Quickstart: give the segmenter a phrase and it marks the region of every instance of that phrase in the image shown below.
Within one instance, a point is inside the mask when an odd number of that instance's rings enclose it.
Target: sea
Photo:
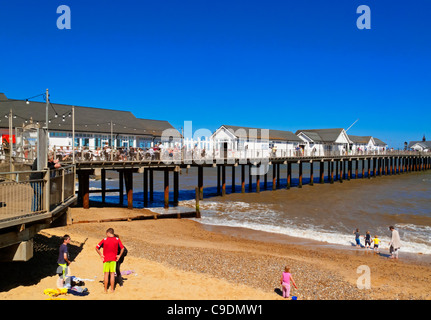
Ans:
[[[256,193],[256,176],[252,177],[251,192],[249,188],[249,178],[247,169],[245,193],[241,193],[241,166],[235,167],[235,187],[232,191],[232,167],[226,167],[226,193],[224,197],[217,195],[217,168],[204,168],[204,197],[200,202],[201,218],[195,220],[207,226],[234,227],[287,236],[339,246],[353,247],[355,243],[353,232],[358,229],[363,236],[368,230],[372,237],[379,236],[383,247],[389,243],[391,235],[388,227],[393,226],[399,231],[402,243],[402,252],[431,255],[431,171],[425,171],[383,176],[374,178],[362,177],[362,168],[359,167],[357,178],[354,171],[350,180],[336,180],[331,184],[326,174],[324,184],[319,183],[319,168],[315,164],[313,186],[309,185],[310,179],[310,169],[308,164],[303,166],[303,186],[299,189],[298,168],[295,163],[292,167],[291,187],[287,190],[287,169],[285,165],[280,165],[280,185],[276,190],[272,190],[272,168],[268,173],[266,190],[263,175],[260,179],[260,192]],[[197,184],[197,168],[181,169],[178,210],[190,210],[195,209],[195,188]],[[154,171],[154,201],[150,203],[149,209],[162,213],[164,201],[163,173]],[[143,174],[134,173],[133,205],[137,208],[143,207]],[[107,171],[107,189],[117,189],[119,185],[118,173],[114,171]],[[114,192],[106,194],[106,203],[119,204],[119,194]],[[95,176],[90,182],[90,188],[94,190],[101,188],[100,180]],[[101,193],[93,193],[89,195],[92,201],[101,201]],[[173,191],[172,186],[169,199],[173,201]],[[173,177],[170,173],[170,185],[173,186]],[[123,203],[127,205],[126,194]]]

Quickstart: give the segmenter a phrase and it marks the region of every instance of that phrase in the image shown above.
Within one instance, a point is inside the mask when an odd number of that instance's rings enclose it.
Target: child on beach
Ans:
[[[374,246],[374,251],[375,253],[379,253],[379,249],[378,249],[380,241],[380,240],[376,234],[373,240]]]
[[[360,238],[360,236],[359,229],[356,229],[356,231],[353,231],[353,234],[355,234],[355,239],[357,249],[359,247],[361,247]]]
[[[110,291],[114,292],[116,266],[116,264],[122,255],[124,251],[124,247],[119,238],[115,236],[114,230],[110,227],[106,232],[107,237],[100,241],[100,242],[96,247],[96,251],[100,256],[103,262],[104,280],[104,285],[105,293],[107,293],[108,285],[109,281],[111,287]],[[103,255],[100,250],[100,249],[103,245]],[[118,247],[122,248],[118,255]]]
[[[70,269],[69,267],[71,262],[69,259],[68,244],[70,243],[71,239],[69,235],[64,235],[63,237],[63,241],[59,249],[59,254],[57,262],[58,264],[57,273],[59,277],[57,281],[57,288],[63,288],[66,275],[70,274]]]
[[[370,249],[371,247],[371,236],[369,231],[367,231],[365,237],[365,247],[366,249]]]
[[[291,280],[293,284],[296,289],[298,289],[292,276],[291,277],[290,268],[291,267],[285,266],[285,269],[281,276],[280,283],[282,286],[283,298],[289,298],[290,296],[290,282]]]

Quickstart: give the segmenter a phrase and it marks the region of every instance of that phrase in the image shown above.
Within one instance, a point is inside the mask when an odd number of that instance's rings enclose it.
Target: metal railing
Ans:
[[[215,160],[248,160],[252,159],[257,160],[272,160],[294,158],[317,158],[340,157],[369,156],[387,156],[410,155],[431,155],[431,152],[427,152],[396,150],[352,150],[348,151],[336,150],[305,150],[301,149],[293,150],[250,149],[246,150],[229,150],[205,149],[195,148],[191,149],[181,148],[146,149],[138,148],[118,148],[120,149],[98,150],[87,149],[75,151],[75,161],[80,162],[105,161],[119,162],[124,161],[159,161],[172,163],[211,162]],[[72,153],[55,153],[58,160],[68,161],[72,160]]]
[[[47,169],[39,171],[0,172],[0,221],[18,218],[29,215],[49,212],[69,199],[74,196],[75,186],[75,176],[76,172],[73,164],[55,169]]]

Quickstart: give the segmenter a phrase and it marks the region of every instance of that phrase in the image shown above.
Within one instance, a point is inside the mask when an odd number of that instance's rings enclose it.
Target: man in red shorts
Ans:
[[[115,276],[116,267],[116,263],[124,252],[124,247],[120,239],[114,236],[114,230],[110,227],[106,232],[107,237],[100,241],[100,243],[96,246],[96,250],[100,256],[103,262],[104,279],[104,283],[105,293],[107,293],[108,284],[110,279],[111,290],[109,291],[114,292]],[[118,256],[117,254],[119,245],[121,250]],[[100,250],[100,249],[103,245],[103,255]]]

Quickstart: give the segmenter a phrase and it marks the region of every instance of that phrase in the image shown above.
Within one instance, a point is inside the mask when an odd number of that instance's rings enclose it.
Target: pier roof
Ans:
[[[168,121],[162,120],[154,120],[137,118],[129,111],[117,110],[79,106],[75,106],[75,132],[82,132],[100,134],[111,134],[111,120],[113,134],[134,135],[139,135],[153,137],[159,137],[165,129],[175,129]],[[33,120],[33,123],[39,122],[41,126],[45,126],[46,116],[46,102],[32,102],[28,103],[24,100],[15,100],[9,99],[2,93],[0,93],[0,128],[8,128],[8,121],[4,121],[11,108],[14,116],[12,127],[21,127],[25,121]],[[47,125],[50,131],[72,131],[72,105],[50,103],[48,110],[48,118],[51,122]]]
[[[297,130],[295,134],[298,135],[302,133],[315,142],[328,143],[335,143],[342,133],[345,132],[343,128],[333,128],[329,129],[315,129]],[[346,135],[347,139],[350,137]]]
[[[223,127],[230,131],[238,138],[243,138],[245,139],[250,137],[250,130],[257,130],[257,139],[262,139],[262,130],[265,130],[265,128],[257,128],[238,126],[227,125],[223,125],[219,128]],[[269,129],[269,140],[274,141],[280,141],[299,142],[303,141],[291,131],[277,130]]]
[[[412,141],[408,144],[408,148],[412,148],[415,145],[419,145],[421,148],[426,149],[431,149],[431,141],[426,141],[420,140],[422,141]]]
[[[387,144],[381,140],[377,138],[373,137],[373,139],[375,143],[375,145],[380,146],[387,146]]]
[[[367,144],[373,139],[372,136],[362,136],[348,135],[350,140],[355,143],[363,144]]]

